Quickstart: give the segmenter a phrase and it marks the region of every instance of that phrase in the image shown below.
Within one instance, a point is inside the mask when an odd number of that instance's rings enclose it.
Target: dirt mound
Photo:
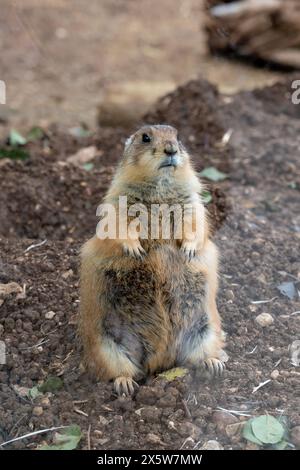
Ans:
[[[197,169],[201,170],[204,166],[218,164],[219,168],[224,171],[228,171],[230,163],[229,158],[230,153],[228,148],[219,144],[225,132],[224,125],[220,111],[221,98],[215,86],[204,80],[194,80],[180,87],[174,92],[167,95],[159,100],[153,110],[145,116],[146,123],[158,123],[156,122],[171,124],[179,130],[179,136],[192,152],[193,158]]]
[[[299,87],[294,84],[297,79],[299,82],[299,75],[293,74],[291,77],[284,81],[276,83],[269,87],[261,89],[254,90],[253,95],[258,99],[262,101],[263,105],[265,111],[271,114],[285,114],[293,118],[300,119],[300,107],[293,103],[292,96]],[[296,96],[299,100],[299,91]]]
[[[0,217],[3,222],[0,228],[0,235],[33,238],[48,238],[63,239],[69,237],[83,239],[91,236],[94,232],[97,221],[95,215],[96,209],[109,185],[116,165],[122,154],[125,140],[128,136],[129,129],[101,128],[92,136],[77,138],[63,131],[56,126],[52,126],[40,140],[29,143],[24,147],[31,157],[25,161],[3,162],[0,169],[2,178],[1,189]],[[178,127],[188,148],[192,151],[196,167],[200,169],[218,163],[221,170],[228,171],[229,167],[228,158],[229,150],[215,145],[222,138],[224,131],[215,117],[218,111],[218,94],[213,86],[204,81],[191,82],[174,93],[159,101],[153,113],[144,119],[149,122],[168,122]],[[208,188],[212,193],[212,201],[208,206],[214,228],[218,228],[224,221],[228,208],[225,196],[218,185],[208,184]],[[67,159],[81,148],[96,147],[96,154],[92,161],[94,167],[90,171],[70,165]],[[173,118],[168,120],[168,107]],[[4,141],[2,147],[9,149]],[[185,122],[184,128],[180,123]]]
[[[188,146],[198,158],[199,167],[214,166],[228,173],[230,178],[216,184],[213,203],[209,205],[213,218],[230,211],[214,236],[221,253],[220,288],[218,303],[227,336],[227,352],[229,356],[225,378],[220,381],[207,382],[191,374],[173,381],[152,377],[142,384],[134,398],[115,397],[111,384],[95,383],[80,370],[80,349],[76,337],[77,312],[79,303],[78,254],[81,243],[94,231],[96,207],[112,176],[115,163],[122,147],[123,131],[113,129],[99,130],[98,135],[81,139],[65,138],[57,131],[29,148],[31,156],[27,161],[5,163],[0,166],[1,194],[0,283],[17,282],[21,289],[6,296],[0,304],[0,340],[5,342],[8,362],[0,367],[0,442],[43,428],[68,424],[80,424],[83,436],[80,446],[86,449],[88,445],[88,428],[92,448],[103,449],[199,449],[208,440],[217,440],[224,449],[256,448],[243,439],[237,425],[235,434],[226,428],[258,414],[268,413],[277,416],[286,415],[288,431],[300,424],[295,395],[298,374],[291,360],[289,346],[296,338],[297,327],[298,293],[291,299],[279,293],[278,285],[285,281],[298,287],[299,191],[297,184],[297,150],[300,144],[300,122],[296,115],[283,111],[287,106],[285,95],[280,99],[277,86],[249,93],[243,93],[224,101],[209,84],[200,81],[189,83],[158,103],[155,110],[145,119],[171,123],[179,128]],[[97,148],[93,169],[89,171],[66,163],[66,157],[80,149],[92,145]],[[62,380],[62,388],[52,393],[48,392],[35,398],[28,398],[28,390],[50,377],[59,376]],[[52,442],[50,434],[19,441],[9,446],[15,448],[35,448],[43,441]],[[263,328],[255,321],[258,314],[267,312],[272,315],[273,323]],[[229,144],[219,144],[229,127],[233,131]],[[273,93],[278,106],[271,107]],[[268,380],[266,384],[255,392],[255,387]],[[220,407],[234,412],[220,413]],[[39,246],[28,248],[39,242],[45,242]]]
[[[95,231],[97,221],[96,216],[96,209],[109,185],[113,172],[113,167],[105,167],[101,170],[94,170],[93,173],[77,168],[72,165],[63,165],[63,162],[50,164],[28,162],[28,164],[10,162],[1,168],[3,180],[1,187],[2,194],[0,210],[2,222],[0,232],[7,237],[13,236],[30,238],[65,239],[72,237],[78,239],[85,237],[92,236]]]

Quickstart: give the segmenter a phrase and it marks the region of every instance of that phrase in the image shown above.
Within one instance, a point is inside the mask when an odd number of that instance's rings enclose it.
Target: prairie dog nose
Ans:
[[[178,151],[177,144],[172,142],[166,142],[164,150],[164,153],[169,156],[175,155],[177,152]]]

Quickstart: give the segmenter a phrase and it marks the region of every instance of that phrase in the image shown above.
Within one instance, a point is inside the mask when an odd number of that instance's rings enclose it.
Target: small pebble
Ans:
[[[146,435],[146,441],[150,444],[154,445],[158,444],[162,444],[162,442],[159,436],[153,433],[150,433]]]
[[[50,311],[45,314],[45,318],[49,320],[53,319],[56,314],[54,311]]]
[[[229,438],[236,437],[240,438],[235,440],[238,441],[242,439],[242,431],[245,423],[239,422],[236,423],[227,425],[225,429],[226,433],[226,434]]]
[[[182,422],[178,427],[178,433],[183,437],[190,437],[195,440],[198,439],[199,439],[199,435],[201,434],[201,430],[197,426],[192,423],[188,422]]]
[[[274,320],[272,316],[268,313],[260,313],[255,319],[256,323],[260,325],[261,327],[265,327],[269,326],[274,323]]]
[[[297,427],[292,428],[290,434],[290,438],[292,443],[298,448],[300,448],[300,426],[295,426]]]
[[[43,413],[43,408],[39,406],[37,406],[33,408],[33,415],[36,416],[41,416]]]
[[[206,441],[200,449],[203,450],[224,450],[223,446],[217,441],[215,440],[208,440],[210,441]]]
[[[239,419],[235,416],[227,412],[221,411],[215,411],[212,416],[212,422],[216,424],[218,429],[220,430],[224,429],[227,425],[237,423]]]
[[[275,371],[274,369],[270,375],[272,379],[276,380],[279,376],[280,375],[278,370],[276,368]]]

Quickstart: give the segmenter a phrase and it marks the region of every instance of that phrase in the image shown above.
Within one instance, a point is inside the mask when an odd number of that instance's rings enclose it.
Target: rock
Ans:
[[[190,422],[182,422],[184,423],[180,423],[177,430],[181,437],[190,437],[195,440],[198,439],[201,433],[201,430],[197,426]]]
[[[48,397],[43,397],[41,400],[41,405],[43,405],[43,407],[48,408],[50,407],[50,401]]]
[[[276,369],[272,371],[270,375],[271,378],[275,380],[279,377],[280,374],[279,371]]]
[[[38,417],[39,415],[40,417],[43,413],[43,408],[41,406],[37,406],[33,408],[33,415]]]
[[[98,152],[97,148],[94,146],[88,146],[90,147],[83,148],[74,154],[68,157],[67,157],[66,161],[75,165],[80,166],[93,160]]]
[[[99,423],[103,426],[104,426],[108,425],[110,421],[106,418],[104,416],[100,415],[99,418]]]
[[[291,358],[291,363],[296,367],[298,367],[300,364],[300,340],[296,340],[289,346],[289,350]]]
[[[237,417],[233,415],[228,412],[223,411],[219,410],[221,411],[215,411],[212,416],[212,422],[216,424],[218,430],[223,431],[227,425],[234,424],[238,422],[239,421]]]
[[[9,282],[11,283],[3,284],[0,283],[0,298],[5,298],[12,293],[16,293],[16,294],[24,292],[21,286],[15,282]]]
[[[52,311],[50,311],[45,314],[45,318],[49,320],[53,319],[56,314],[56,312]]]
[[[155,445],[160,444],[162,445],[163,443],[158,435],[151,433],[150,433],[146,435],[145,440],[150,444]]]
[[[146,406],[141,409],[141,415],[140,413],[141,418],[145,420],[146,422],[155,423],[160,422],[160,419],[162,414],[162,410],[156,407],[152,406]]]
[[[225,298],[228,300],[234,300],[235,296],[234,297],[234,292],[231,290],[226,290],[225,293]]]
[[[176,429],[174,421],[170,420],[167,425],[168,427],[168,429],[172,430],[176,430],[177,432],[177,427]]]
[[[24,387],[17,385],[13,385],[13,388],[16,393],[21,397],[26,398],[24,397],[28,397],[29,391],[30,389],[28,387]]]
[[[245,450],[260,450],[260,447],[256,444],[251,442],[247,442],[246,447],[245,445]]]
[[[255,319],[256,323],[260,325],[261,327],[265,327],[269,326],[274,323],[274,320],[272,316],[268,313],[260,313]]]
[[[109,439],[108,438],[104,438],[102,439],[98,439],[97,442],[102,446],[109,442]]]
[[[6,166],[6,165],[11,163],[11,159],[9,158],[4,158],[0,159],[0,168]]]
[[[143,404],[150,405],[154,405],[157,401],[157,400],[165,395],[165,390],[164,392],[163,388],[158,387],[140,386],[136,395],[136,402]]]
[[[292,428],[290,432],[290,438],[292,443],[298,448],[300,448],[300,426],[295,426],[297,427]]]
[[[201,450],[224,450],[223,446],[217,441],[215,440],[208,440],[210,441],[206,441],[200,449]]]
[[[174,408],[176,405],[176,398],[174,395],[170,394],[167,394],[161,398],[158,402],[158,406],[161,408]]]
[[[233,437],[242,439],[242,431],[245,423],[239,422],[236,423],[227,425],[225,429],[226,434],[229,438],[233,438]],[[236,438],[235,440],[237,440]]]
[[[69,270],[65,272],[62,274],[62,278],[66,280],[67,279],[72,276],[73,276],[74,273],[72,269],[69,269]]]

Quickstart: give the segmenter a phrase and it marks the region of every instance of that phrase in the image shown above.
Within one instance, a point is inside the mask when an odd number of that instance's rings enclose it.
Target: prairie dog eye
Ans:
[[[142,138],[142,142],[147,143],[151,142],[151,138],[147,133],[143,133]]]

